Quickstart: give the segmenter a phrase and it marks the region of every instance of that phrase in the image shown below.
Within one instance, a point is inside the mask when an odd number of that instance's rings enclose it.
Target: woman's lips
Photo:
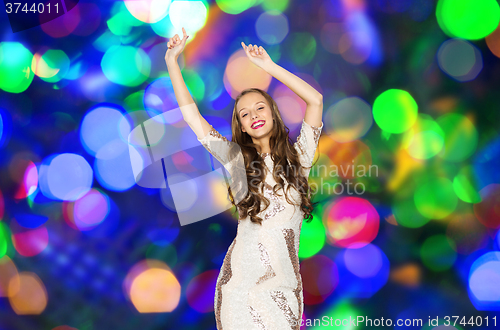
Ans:
[[[263,126],[265,123],[265,121],[260,121],[255,125],[260,125],[256,127],[252,127],[252,129],[258,129],[262,127],[263,127]]]

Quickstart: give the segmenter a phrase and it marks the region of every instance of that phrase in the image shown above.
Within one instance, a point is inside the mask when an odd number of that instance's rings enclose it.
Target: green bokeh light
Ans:
[[[423,263],[430,269],[436,271],[443,271],[450,268],[454,263],[457,257],[456,248],[455,243],[445,235],[439,234],[430,237],[425,240],[421,247],[420,251],[420,255]]]
[[[420,159],[428,159],[439,153],[443,149],[445,135],[440,126],[427,114],[419,114],[416,123],[411,129],[407,131],[404,137],[408,152],[413,158]]]
[[[295,33],[291,33],[289,37],[291,41],[290,51],[289,53],[292,60],[296,65],[301,66],[305,65],[311,62],[315,55],[317,46],[317,42],[312,34],[304,32],[297,32]]]
[[[474,40],[483,38],[487,36],[496,29],[500,21],[500,8],[496,0],[439,0],[436,7],[436,18],[441,29],[450,37],[457,37],[465,39]]]
[[[105,76],[111,81],[115,83],[127,86],[137,86],[144,82],[149,76],[151,68],[151,62],[148,56],[142,49],[138,49],[131,46],[111,46],[106,52],[103,57],[101,63],[102,70]]]
[[[303,223],[300,236],[300,241],[299,258],[302,259],[308,258],[314,255],[320,251],[323,247],[325,243],[326,238],[325,229],[321,220],[321,213],[315,208],[312,214],[314,218],[309,222]]]
[[[289,0],[267,0],[262,2],[262,7],[265,11],[276,10],[282,12],[283,12],[287,9],[289,4]]]
[[[33,57],[33,54],[21,44],[17,42],[0,42],[0,89],[12,93],[22,93],[29,87],[34,78],[34,74],[31,69],[31,65]]]
[[[5,227],[6,226],[2,223],[0,223],[0,258],[1,258],[6,254],[7,250],[7,235]]]
[[[453,181],[453,187],[456,194],[462,201],[469,203],[478,203],[482,201],[481,197],[479,193],[475,187],[475,177],[473,168],[470,164],[461,169],[459,173],[455,177]]]
[[[239,14],[257,4],[255,0],[216,0],[215,2],[223,12],[234,15]]]
[[[381,129],[387,132],[398,134],[406,131],[414,124],[417,118],[418,110],[418,105],[410,94],[404,90],[394,89],[389,89],[378,96],[373,105],[373,112],[374,120]]]
[[[107,21],[107,25],[110,31],[114,34],[118,36],[126,35],[130,33],[132,26],[126,23],[126,14],[122,12],[119,13],[115,15]]]
[[[319,202],[329,201],[334,193],[334,189],[341,190],[338,187],[342,181],[340,177],[332,173],[331,169],[334,164],[327,154],[323,153],[320,153],[318,158],[315,162],[311,169],[309,179],[309,184],[314,194],[314,201]]]
[[[183,74],[185,78],[185,82],[191,93],[193,97],[199,101],[200,101],[204,98],[205,92],[205,84],[201,78],[194,70],[184,69]]]
[[[54,76],[47,78],[39,77],[44,81],[51,83],[57,82],[64,78],[68,72],[70,64],[70,60],[63,50],[56,50],[50,49],[43,54],[41,58],[51,69],[60,69]]]
[[[311,322],[310,326],[314,325],[314,327],[307,327],[308,323],[304,322],[307,329],[316,330],[321,330],[327,328],[331,328],[345,330],[353,330],[358,328],[352,325],[349,319],[357,319],[358,315],[360,316],[365,315],[356,310],[347,300],[342,300],[337,303],[332,307],[325,312],[321,313],[324,317],[319,320],[326,319],[328,323],[324,322],[314,324],[314,319],[307,319]],[[338,323],[335,324],[336,319]],[[344,319],[345,321],[341,324]]]
[[[422,226],[426,224],[430,219],[423,216],[418,212],[412,199],[405,200],[401,200],[395,201],[392,207],[393,214],[398,224],[410,228],[417,228]]]
[[[452,182],[446,178],[438,177],[428,181],[420,186],[415,192],[414,199],[417,210],[425,217],[432,219],[441,219],[447,216],[453,212],[457,205],[458,199],[454,191]]]
[[[471,156],[475,152],[478,141],[478,134],[476,129],[472,122],[466,117],[460,114],[454,113],[450,113],[442,116],[437,119],[437,122],[445,133],[445,145],[443,150],[439,154],[439,156],[449,161],[459,162],[464,160]]]
[[[114,34],[120,36],[125,36],[129,34],[133,26],[140,26],[145,23],[137,19],[129,12],[127,8],[123,2],[116,2],[111,11],[112,17],[107,21],[107,25],[110,31]]]
[[[8,227],[5,223],[0,221],[0,258],[4,257],[8,253],[9,249],[9,245],[11,244],[11,235],[10,231]]]
[[[144,90],[141,90],[131,94],[124,99],[124,108],[128,111],[126,112],[131,112],[145,109],[144,101],[144,97],[145,93]]]

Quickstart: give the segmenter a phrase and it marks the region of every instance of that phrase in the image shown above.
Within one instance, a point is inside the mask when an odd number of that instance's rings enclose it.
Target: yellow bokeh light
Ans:
[[[15,278],[9,282],[8,293],[10,304],[15,313],[19,315],[28,315],[26,314],[36,315],[41,314],[45,309],[47,305],[48,297],[46,289],[43,283],[36,274],[29,272],[21,272],[19,275],[19,284]]]
[[[11,293],[15,295],[19,290],[20,284],[20,280],[17,268],[11,259],[7,256],[3,256],[0,260],[0,297],[7,297],[9,292],[9,285],[11,285]]]
[[[36,53],[33,57],[31,65],[31,69],[35,75],[36,75],[42,78],[49,78],[53,77],[58,73],[60,69],[50,67],[47,62],[43,59],[42,55],[38,53]]]
[[[252,63],[247,57],[243,49],[241,49],[235,53],[229,58],[224,75],[224,84],[228,93],[230,94],[232,98],[236,98],[238,94],[245,89],[251,87],[259,88],[263,90],[267,90],[272,80],[272,76],[262,69]]]
[[[439,152],[442,150],[444,143],[444,132],[432,118],[432,117],[426,114],[419,114],[415,123],[410,129],[403,133],[402,146],[407,149],[409,154],[414,158],[419,159],[428,159],[435,156]]]
[[[226,181],[230,178],[226,178],[221,175],[217,179],[213,179],[210,183],[209,191],[212,191],[214,195],[214,199],[217,205],[217,209],[229,209],[232,205],[229,199],[228,191],[227,187],[229,182]],[[226,170],[220,169],[220,171],[228,171]],[[232,191],[233,195],[234,197],[234,191]]]
[[[169,271],[165,269],[152,268],[146,270],[137,276],[133,281],[130,290],[130,294],[131,300],[137,310],[141,313],[152,313],[171,312],[176,308],[179,302],[181,289],[180,285],[175,276]]]
[[[425,165],[425,161],[420,159],[416,159],[411,156],[406,149],[401,149],[396,152],[395,157],[395,167],[390,176],[387,182],[386,186],[389,191],[393,192],[400,188],[401,186],[408,178],[411,175],[415,172],[421,170]]]

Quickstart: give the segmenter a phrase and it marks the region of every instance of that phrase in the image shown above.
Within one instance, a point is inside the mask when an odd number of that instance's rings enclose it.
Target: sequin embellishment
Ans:
[[[319,139],[321,131],[321,128],[319,127],[311,126],[311,127],[313,131],[315,144],[318,144]]]
[[[217,325],[217,329],[221,330],[222,326],[220,314],[221,314],[222,296],[222,286],[228,283],[232,275],[231,264],[231,256],[234,246],[236,242],[236,238],[231,245],[224,259],[223,265],[222,274],[220,278],[217,283],[217,299],[216,303],[215,316]]]
[[[305,155],[305,152],[303,144],[303,140],[302,135],[303,131],[301,128],[301,131],[298,137],[297,138],[297,145],[299,148],[301,152],[301,154]]]
[[[295,233],[293,229],[284,229],[282,230],[286,242],[289,255],[295,274],[297,282],[297,287],[293,290],[297,299],[299,308],[299,315],[298,319],[302,319],[302,300],[301,296],[302,290],[302,281],[300,273],[300,269],[298,257],[297,252],[295,248]],[[296,328],[299,329],[299,327]]]
[[[306,154],[305,149],[307,145],[307,135],[305,135],[305,125],[303,124],[299,135],[297,138],[297,145],[299,148],[302,154],[304,155]],[[319,141],[320,136],[322,129],[322,127],[317,127],[309,125],[311,128],[313,132],[313,138],[315,145],[317,145]]]
[[[260,284],[269,279],[276,276],[276,274],[273,269],[270,262],[270,257],[267,251],[264,246],[260,242],[258,245],[261,255],[260,259],[264,266],[266,270],[266,273],[262,276],[260,277],[256,283],[256,284]]]
[[[267,330],[266,326],[264,324],[262,319],[260,315],[252,306],[249,305],[247,306],[250,311],[250,313],[252,316],[253,321],[258,325],[261,330]]]
[[[211,126],[210,135],[212,135],[212,136],[222,140],[226,142],[229,142],[226,137],[223,136]]]
[[[273,187],[271,187],[266,181],[265,184],[265,192],[270,199],[274,202],[274,204],[271,209],[266,212],[265,216],[265,220],[266,220],[274,216],[279,212],[285,210],[285,206],[280,203],[279,201],[279,197],[274,193],[273,192]]]
[[[223,141],[226,145],[225,147],[229,148],[231,143],[232,142],[229,142],[227,138],[221,135],[218,131],[214,129],[212,125],[208,135],[200,140],[203,146],[223,164],[225,163],[220,159],[219,158],[219,154],[216,152],[210,146],[213,142],[208,140],[209,135]],[[214,146],[218,146],[215,143]]]
[[[273,299],[278,305],[285,315],[285,317],[293,330],[297,330],[300,329],[300,324],[297,317],[296,317],[288,304],[286,297],[285,297],[283,292],[278,290],[274,290],[276,291],[271,291],[271,296]]]

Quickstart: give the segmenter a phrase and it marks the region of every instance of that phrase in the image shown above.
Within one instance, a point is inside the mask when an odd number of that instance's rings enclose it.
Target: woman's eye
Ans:
[[[242,118],[246,116],[248,114],[244,114],[242,117]]]
[[[260,110],[264,108],[262,107],[260,108],[258,109]]]

